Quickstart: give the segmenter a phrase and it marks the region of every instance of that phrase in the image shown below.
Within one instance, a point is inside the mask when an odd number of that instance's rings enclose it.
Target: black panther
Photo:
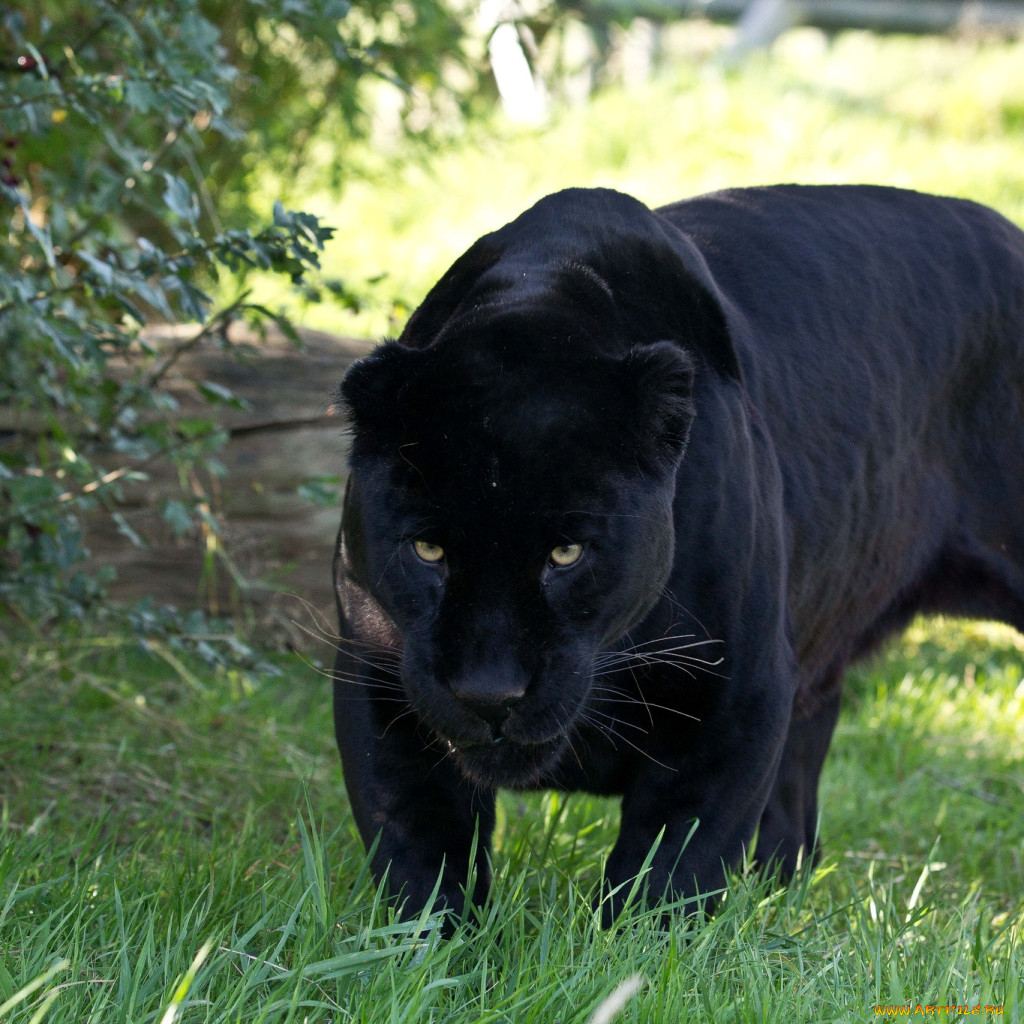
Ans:
[[[611,889],[635,875],[660,834],[647,882],[649,896],[683,898],[717,890],[756,838],[756,856],[789,872],[815,847],[818,778],[837,716],[844,669],[922,612],[993,618],[1024,631],[1024,234],[997,213],[975,203],[886,188],[780,186],[719,192],[654,210],[615,191],[572,189],[552,195],[470,247],[432,289],[400,335],[350,367],[340,387],[352,426],[351,468],[334,564],[341,634],[335,670],[335,725],[352,809],[377,871],[412,912],[425,905],[439,880],[440,900],[456,908],[475,865],[474,901],[486,898],[496,789],[548,787],[622,796],[621,831],[606,864]]]

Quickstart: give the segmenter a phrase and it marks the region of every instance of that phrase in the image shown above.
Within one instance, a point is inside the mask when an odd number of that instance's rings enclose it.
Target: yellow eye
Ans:
[[[444,557],[444,550],[442,547],[423,540],[414,540],[413,547],[416,554],[420,559],[427,563],[434,564],[441,562]]]
[[[580,557],[582,553],[582,547],[578,544],[559,545],[551,551],[549,557],[552,564],[558,567],[566,567],[575,563]]]

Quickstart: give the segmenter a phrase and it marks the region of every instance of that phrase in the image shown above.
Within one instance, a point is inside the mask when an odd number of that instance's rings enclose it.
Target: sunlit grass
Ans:
[[[499,119],[470,129],[460,142],[431,157],[399,153],[375,159],[371,178],[352,181],[339,199],[306,185],[289,199],[322,215],[339,233],[325,254],[326,271],[376,299],[380,305],[354,317],[328,305],[301,310],[298,318],[310,325],[347,333],[375,335],[395,331],[451,261],[481,234],[506,222],[543,195],[567,186],[606,186],[624,190],[653,205],[724,187],[790,181],[809,183],[873,182],[969,197],[993,206],[1024,225],[1024,42],[874,37],[865,33],[843,33],[831,41],[809,28],[785,35],[769,56],[756,56],[737,70],[725,71],[712,55],[675,57],[646,87],[607,89],[585,108],[561,110],[543,130],[512,130]],[[284,292],[267,291],[267,299],[283,302]],[[267,183],[268,196],[286,185]]]
[[[848,697],[825,778],[823,834],[852,858],[893,862],[932,851],[943,864],[944,887],[963,896],[976,884],[1004,894],[1004,909],[1016,907],[1024,878],[1024,836],[1020,827],[1024,798],[1024,770],[1020,756],[1024,746],[1024,639],[1006,626],[940,621],[917,625],[875,665],[857,672],[846,692]],[[864,802],[863,781],[868,774],[874,776],[872,801]],[[880,809],[898,807],[899,814],[878,813]]]
[[[296,658],[281,659],[284,676],[259,680],[185,660],[185,672],[140,654],[132,638],[70,638],[9,644],[0,656],[0,797],[0,1018],[14,1022],[366,1022],[530,1022],[583,1024],[622,986],[635,989],[616,1021],[856,1021],[872,1018],[877,1004],[1003,1005],[1002,1021],[1022,1021],[1024,903],[1023,638],[1004,627],[937,621],[915,624],[906,639],[854,674],[823,783],[823,862],[785,890],[744,871],[735,876],[720,912],[703,925],[680,918],[666,931],[659,913],[634,912],[619,930],[601,931],[591,903],[619,817],[615,802],[579,795],[503,795],[497,820],[493,901],[449,942],[438,942],[433,919],[397,924],[383,906],[347,809],[332,743],[327,681]]]

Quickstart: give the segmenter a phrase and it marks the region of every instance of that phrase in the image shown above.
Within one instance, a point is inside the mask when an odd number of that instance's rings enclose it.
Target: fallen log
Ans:
[[[160,514],[165,502],[183,496],[176,468],[163,461],[146,467],[148,480],[127,486],[118,509],[129,529],[145,541],[142,547],[131,544],[108,514],[96,513],[85,521],[91,567],[109,566],[117,570],[111,593],[116,600],[133,601],[148,597],[157,603],[239,616],[262,631],[273,629],[276,639],[309,649],[313,635],[331,630],[334,613],[330,574],[332,548],[338,522],[347,448],[343,421],[332,405],[333,391],[348,365],[371,348],[371,343],[303,330],[301,350],[276,333],[264,339],[234,331],[229,353],[208,346],[182,354],[158,385],[177,399],[180,417],[215,415],[229,439],[217,456],[225,471],[222,476],[200,475],[193,483],[205,493],[223,528],[219,536],[199,528],[179,537]],[[332,505],[319,505],[300,496],[299,488],[312,478],[337,477],[324,490],[339,497]],[[198,388],[204,381],[230,390],[246,407],[209,407]],[[163,331],[163,342],[174,343],[174,333]],[[147,338],[160,344],[160,331]]]

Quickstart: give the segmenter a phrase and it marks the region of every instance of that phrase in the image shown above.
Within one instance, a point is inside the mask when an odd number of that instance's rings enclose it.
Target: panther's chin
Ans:
[[[452,743],[447,744],[450,753],[467,779],[477,785],[489,788],[532,788],[541,783],[548,772],[555,768],[565,747],[565,738],[560,736],[536,743],[525,744],[502,738],[493,742],[456,747]]]

